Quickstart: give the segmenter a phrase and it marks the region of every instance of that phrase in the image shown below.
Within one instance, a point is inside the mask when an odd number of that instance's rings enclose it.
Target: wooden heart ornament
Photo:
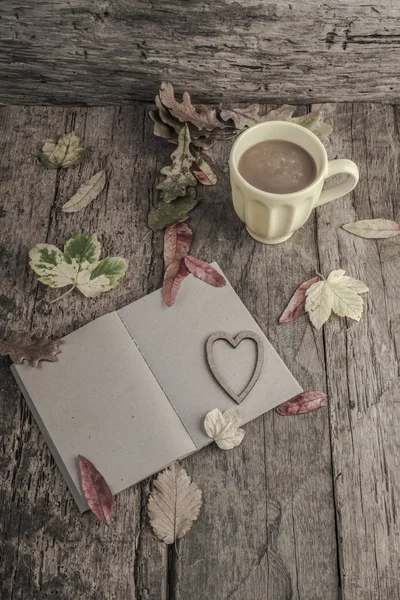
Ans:
[[[253,388],[260,376],[264,361],[264,347],[263,342],[260,336],[253,331],[245,330],[234,336],[222,331],[214,333],[207,339],[206,346],[206,355],[209,368],[220,385],[233,400],[239,404],[243,401]],[[256,362],[252,376],[245,388],[238,395],[233,391],[226,380],[222,376],[215,362],[213,348],[214,342],[222,340],[228,342],[234,349],[245,339],[251,339],[256,343],[257,355]]]

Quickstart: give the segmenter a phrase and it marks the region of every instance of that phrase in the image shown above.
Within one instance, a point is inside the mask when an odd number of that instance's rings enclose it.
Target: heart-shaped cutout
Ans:
[[[207,339],[206,346],[206,355],[209,368],[220,385],[233,400],[239,405],[244,400],[253,388],[260,376],[264,361],[264,346],[261,337],[254,332],[247,330],[238,333],[235,337],[226,332],[220,331],[213,334]],[[235,349],[244,339],[251,339],[256,343],[257,355],[256,363],[250,380],[244,389],[238,394],[232,389],[220,372],[216,364],[213,349],[214,342],[222,340],[227,342]]]

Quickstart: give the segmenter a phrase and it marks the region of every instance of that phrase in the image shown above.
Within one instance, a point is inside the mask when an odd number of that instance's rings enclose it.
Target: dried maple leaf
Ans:
[[[279,320],[279,324],[284,324],[288,323],[297,319],[301,316],[306,312],[305,308],[306,294],[307,289],[312,285],[320,280],[319,276],[317,276],[301,284],[296,290],[289,303],[281,316]]]
[[[188,254],[192,240],[193,234],[191,229],[186,223],[174,225],[166,228],[164,235],[164,257],[165,269],[174,261],[183,259]]]
[[[167,204],[181,196],[186,196],[187,187],[196,185],[197,180],[191,172],[190,169],[195,159],[190,150],[190,146],[191,140],[188,128],[185,124],[180,133],[178,141],[178,146],[171,156],[173,165],[161,168],[161,173],[166,176],[165,180],[157,185],[157,189],[161,189],[163,199]]]
[[[323,392],[317,391],[310,391],[306,392],[302,392],[295,397],[285,402],[276,408],[276,411],[283,416],[305,414],[326,405],[328,398]]]
[[[215,287],[222,287],[226,285],[226,281],[224,277],[213,267],[208,263],[204,261],[197,258],[191,256],[187,256],[184,260],[186,266],[189,271],[196,277]]]
[[[177,223],[181,223],[185,221],[189,218],[189,212],[199,203],[194,188],[188,188],[187,195],[177,199],[173,202],[169,204],[164,204],[157,209],[151,209],[148,220],[148,225],[152,230],[163,229],[170,225]]]
[[[231,449],[237,446],[242,442],[244,435],[244,430],[240,428],[242,421],[242,417],[239,409],[228,409],[223,413],[217,408],[209,412],[206,416],[204,421],[204,425],[207,435],[216,442],[216,443],[221,449],[226,450]]]
[[[112,289],[118,285],[119,281],[125,274],[128,264],[124,258],[118,257],[111,257],[100,260],[101,246],[97,239],[96,233],[90,236],[80,234],[66,243],[63,254],[56,246],[45,244],[38,244],[29,251],[31,269],[39,275],[38,280],[42,283],[54,288],[59,288],[71,285],[70,289],[56,300],[65,296],[77,288],[87,297],[95,297],[102,293]]]
[[[82,456],[78,457],[84,495],[90,509],[97,518],[109,525],[112,519],[114,500],[110,489],[104,478],[101,474],[89,460]]]
[[[193,523],[197,519],[202,503],[202,493],[196,484],[192,481],[183,467],[179,463],[175,463],[158,475],[153,484],[153,488],[148,501],[148,510],[151,526],[156,536],[167,544],[172,544],[185,535],[190,529]]]
[[[362,315],[363,309],[363,299],[358,295],[369,291],[367,286],[361,281],[344,275],[345,270],[336,270],[331,272],[327,279],[313,284],[306,292],[306,310],[309,314],[310,319],[313,325],[319,330],[329,318],[332,311],[342,317],[348,317],[354,320],[359,321]]]
[[[58,340],[51,340],[44,336],[36,338],[30,334],[26,333],[12,334],[6,339],[0,342],[0,355],[4,356],[8,354],[14,363],[22,363],[25,359],[32,367],[37,367],[40,360],[54,362],[58,360],[56,355],[61,353]]]
[[[73,131],[60,137],[56,143],[53,141],[46,141],[43,146],[39,157],[41,164],[46,168],[51,169],[66,168],[80,163],[87,158],[88,154],[87,150],[80,146],[80,139]]]
[[[351,233],[360,237],[367,238],[376,239],[394,237],[400,233],[400,225],[395,222],[396,221],[381,219],[372,219],[370,220],[362,220],[352,223],[342,225],[342,228]]]
[[[106,174],[104,170],[92,176],[86,183],[82,184],[74,195],[62,207],[63,212],[71,213],[80,211],[87,206],[94,200],[95,200],[103,189],[106,183]]]
[[[181,122],[189,122],[199,129],[211,131],[215,128],[223,128],[225,124],[218,120],[215,109],[200,103],[196,108],[191,102],[190,96],[188,92],[184,92],[182,102],[175,100],[174,90],[172,84],[163,82],[161,85],[159,95],[162,104],[170,110],[171,114]]]

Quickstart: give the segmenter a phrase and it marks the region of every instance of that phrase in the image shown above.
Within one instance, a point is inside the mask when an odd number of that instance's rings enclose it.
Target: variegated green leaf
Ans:
[[[40,163],[46,168],[51,169],[66,168],[81,163],[88,155],[88,151],[80,146],[80,139],[73,131],[60,137],[56,143],[53,141],[47,141],[45,142],[39,155]]]
[[[189,188],[186,197],[177,198],[174,202],[168,204],[164,204],[157,209],[151,210],[148,220],[148,224],[151,229],[155,230],[164,228],[175,223],[183,222],[189,218],[189,212],[196,206],[198,202],[194,188]]]
[[[51,287],[58,288],[70,285],[70,288],[62,297],[70,293],[73,289],[78,288],[86,297],[94,297],[117,286],[127,269],[127,263],[125,259],[118,257],[110,257],[99,260],[101,247],[95,234],[88,236],[80,234],[66,243],[63,254],[57,247],[47,244],[38,244],[29,252],[31,268],[39,275],[39,281]]]

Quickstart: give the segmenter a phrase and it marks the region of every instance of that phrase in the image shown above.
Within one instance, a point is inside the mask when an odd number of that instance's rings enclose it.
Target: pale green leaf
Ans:
[[[67,242],[64,248],[64,260],[69,263],[76,261],[79,265],[85,262],[92,263],[98,261],[101,251],[101,246],[97,239],[97,235],[95,234],[89,236],[82,234],[80,234]]]
[[[242,417],[239,409],[228,409],[223,413],[217,408],[209,412],[206,416],[204,421],[204,425],[207,435],[216,442],[217,445],[222,449],[226,450],[231,449],[237,446],[242,442],[244,435],[244,430],[240,428],[242,421]]]
[[[63,205],[62,210],[68,213],[78,212],[90,204],[100,193],[103,189],[106,183],[106,175],[104,169],[94,175],[85,183],[81,185],[76,193],[72,196],[70,200]]]
[[[56,143],[53,141],[46,141],[43,146],[39,157],[40,161],[44,167],[49,169],[66,168],[81,163],[88,155],[88,151],[80,146],[80,139],[73,131],[60,137]]]
[[[31,268],[39,275],[38,280],[46,285],[55,288],[60,288],[65,286],[74,284],[79,270],[77,263],[72,264],[66,262],[63,254],[57,247],[47,244],[39,244],[30,250],[29,255]]]
[[[172,160],[172,166],[165,167],[161,169],[161,173],[167,177],[164,181],[157,185],[157,189],[162,190],[162,196],[165,202],[169,203],[181,196],[185,196],[187,187],[196,185],[197,180],[190,171],[191,166],[195,159],[191,153],[189,148],[191,140],[188,127],[185,123],[179,135],[178,146],[171,156]]]
[[[333,303],[333,294],[330,288],[326,283],[326,281],[322,281],[312,285],[306,292],[306,303],[305,307],[312,323],[317,329],[320,329],[324,323],[328,320],[331,314]]]

